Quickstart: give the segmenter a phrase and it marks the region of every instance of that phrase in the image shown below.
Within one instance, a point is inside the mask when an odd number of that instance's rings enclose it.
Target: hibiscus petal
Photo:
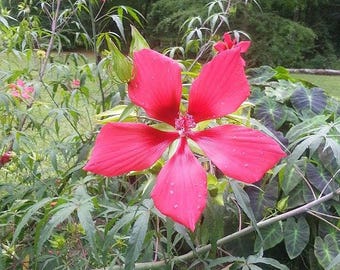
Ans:
[[[130,99],[137,105],[143,108],[149,116],[173,125],[176,117],[178,116],[180,102],[182,90],[181,77],[181,69],[178,63],[170,58],[150,49],[144,49],[134,53],[134,76],[128,86],[128,91]]]
[[[98,135],[90,158],[84,169],[91,172],[107,176],[117,176],[132,171],[139,171],[147,168],[157,161],[165,150],[179,135],[175,132],[164,132],[140,123],[109,123],[102,128]]]
[[[190,91],[189,100],[188,113],[192,115],[197,123],[204,120],[216,118],[226,115],[235,111],[249,95],[250,91],[248,82],[244,70],[244,61],[240,54],[240,49],[235,48],[218,53],[208,64],[206,64],[203,68],[198,78],[193,83]]]
[[[266,172],[270,169],[282,158],[286,155],[275,140],[262,132],[252,129],[235,125],[224,125],[198,132],[191,133],[190,136],[201,148],[205,153],[224,174],[235,179],[248,183],[252,183],[261,179]]]
[[[160,212],[193,231],[195,230],[195,225],[202,213],[206,205],[207,192],[206,175],[204,170],[189,148],[185,138],[182,138],[176,153],[174,155],[161,170],[157,178],[156,184],[151,195],[155,204],[155,205]]]

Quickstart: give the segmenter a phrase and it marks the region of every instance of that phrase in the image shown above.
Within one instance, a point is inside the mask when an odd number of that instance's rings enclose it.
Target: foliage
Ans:
[[[135,269],[165,267],[172,269],[218,269],[222,267],[233,269],[299,269],[301,264],[311,269],[335,269],[339,263],[339,209],[340,117],[340,104],[309,83],[295,79],[284,69],[265,66],[247,71],[252,88],[252,95],[239,111],[218,121],[252,125],[278,139],[290,155],[270,172],[255,186],[245,186],[221,176],[218,171],[211,171],[208,182],[209,200],[203,219],[194,233],[164,217],[154,207],[149,195],[158,172],[164,161],[160,160],[149,170],[112,178],[89,174],[82,170],[101,124],[111,121],[122,121],[143,117],[143,113],[130,104],[126,94],[126,85],[131,75],[131,58],[119,50],[132,52],[148,45],[136,28],[126,31],[125,21],[117,20],[128,13],[130,18],[139,18],[134,10],[120,6],[111,8],[118,30],[114,33],[100,33],[98,24],[91,29],[95,32],[83,35],[96,53],[103,43],[107,49],[96,62],[81,54],[52,54],[49,44],[62,44],[63,34],[59,27],[52,32],[38,24],[30,34],[37,33],[38,48],[47,50],[38,50],[30,36],[16,34],[24,20],[15,23],[8,17],[1,17],[0,110],[0,158],[0,269]],[[189,85],[201,69],[200,61],[213,54],[211,47],[220,28],[229,16],[216,4],[210,11],[201,40],[194,35],[188,36],[194,28],[188,19],[184,39],[190,45],[196,42],[198,50],[183,47],[185,51],[197,56],[194,60],[185,58],[181,62]],[[18,80],[24,81],[23,88],[32,87],[32,96],[13,95],[11,90],[21,91]],[[71,7],[73,11],[80,7],[90,13],[91,1],[82,1]],[[132,35],[130,46],[125,45],[122,29],[125,37]],[[62,21],[61,10],[51,18],[56,21]]]

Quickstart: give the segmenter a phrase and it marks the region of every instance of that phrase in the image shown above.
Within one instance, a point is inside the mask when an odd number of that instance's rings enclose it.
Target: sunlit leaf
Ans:
[[[291,164],[292,163],[288,163],[286,167],[284,169],[283,177],[280,179],[281,187],[285,194],[287,195],[300,183],[304,176],[305,166],[306,168],[306,163],[304,160],[300,160],[295,163]]]

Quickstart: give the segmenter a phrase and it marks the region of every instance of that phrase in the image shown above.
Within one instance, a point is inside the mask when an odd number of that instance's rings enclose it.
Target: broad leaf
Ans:
[[[294,218],[288,218],[286,222],[284,224],[284,241],[286,249],[287,252],[290,259],[293,259],[300,255],[306,246],[309,240],[310,232],[309,226],[307,222],[304,217],[299,217],[296,222]]]
[[[255,251],[259,251],[262,246],[264,250],[270,249],[280,243],[283,239],[283,232],[282,223],[280,222],[276,222],[268,226],[261,229],[260,229],[263,239],[263,244],[261,245],[260,239],[257,237],[255,241],[255,245],[254,247]]]
[[[125,270],[133,270],[134,268],[135,263],[140,255],[148,227],[149,220],[150,214],[149,210],[142,212],[138,217],[136,221],[133,226],[126,253],[125,260]]]
[[[334,235],[328,234],[323,240],[321,237],[317,236],[315,240],[314,247],[314,253],[319,263],[323,268],[327,268],[340,253],[340,246],[339,240],[335,239]],[[333,266],[332,270],[336,270],[335,266],[334,268]]]
[[[251,84],[263,84],[273,78],[276,73],[276,71],[272,68],[269,66],[261,66],[261,67],[249,69],[246,74],[250,77],[249,82]]]
[[[245,189],[249,197],[251,204],[252,209],[257,220],[261,220],[264,216],[266,210],[275,208],[275,204],[278,198],[278,183],[276,179],[277,178],[274,178],[264,187],[262,189],[251,186],[247,187]]]
[[[309,89],[302,87],[301,87],[292,94],[291,98],[291,102],[294,107],[297,111],[304,112],[302,111],[308,112],[308,111],[312,112],[316,114],[321,114],[324,110],[326,106],[327,102],[327,97],[324,92],[321,88],[313,88]]]
[[[287,112],[285,107],[282,105],[276,102],[273,99],[266,97],[262,99],[261,100],[255,108],[254,110],[254,114],[255,118],[259,120],[266,126],[270,128],[276,129],[276,130],[280,128],[286,120],[287,116]]]
[[[306,175],[307,179],[311,182],[311,184],[324,194],[330,193],[336,190],[338,186],[336,182],[332,181],[332,176],[320,166],[317,167],[310,163],[308,163],[307,166],[306,171]]]

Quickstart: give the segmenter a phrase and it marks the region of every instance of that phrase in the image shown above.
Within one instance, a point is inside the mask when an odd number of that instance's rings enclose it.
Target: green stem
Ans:
[[[313,207],[332,199],[335,195],[340,195],[340,187],[337,190],[302,206],[277,216],[258,222],[257,225],[258,228],[262,228],[270,225],[274,223],[279,221],[284,220],[290,217],[296,216],[309,211]],[[211,247],[211,243],[198,248],[183,255],[178,256],[165,260],[155,262],[137,263],[135,265],[135,270],[157,269],[157,268],[166,266],[170,262],[174,263],[179,262],[187,261],[193,258],[198,254],[202,254],[210,251]],[[217,246],[220,246],[239,238],[248,234],[256,230],[254,226],[249,226],[245,228],[222,238],[217,241]],[[124,265],[111,267],[110,269],[115,270],[124,270]],[[103,270],[107,268],[102,268],[100,269],[92,269],[95,270]]]

